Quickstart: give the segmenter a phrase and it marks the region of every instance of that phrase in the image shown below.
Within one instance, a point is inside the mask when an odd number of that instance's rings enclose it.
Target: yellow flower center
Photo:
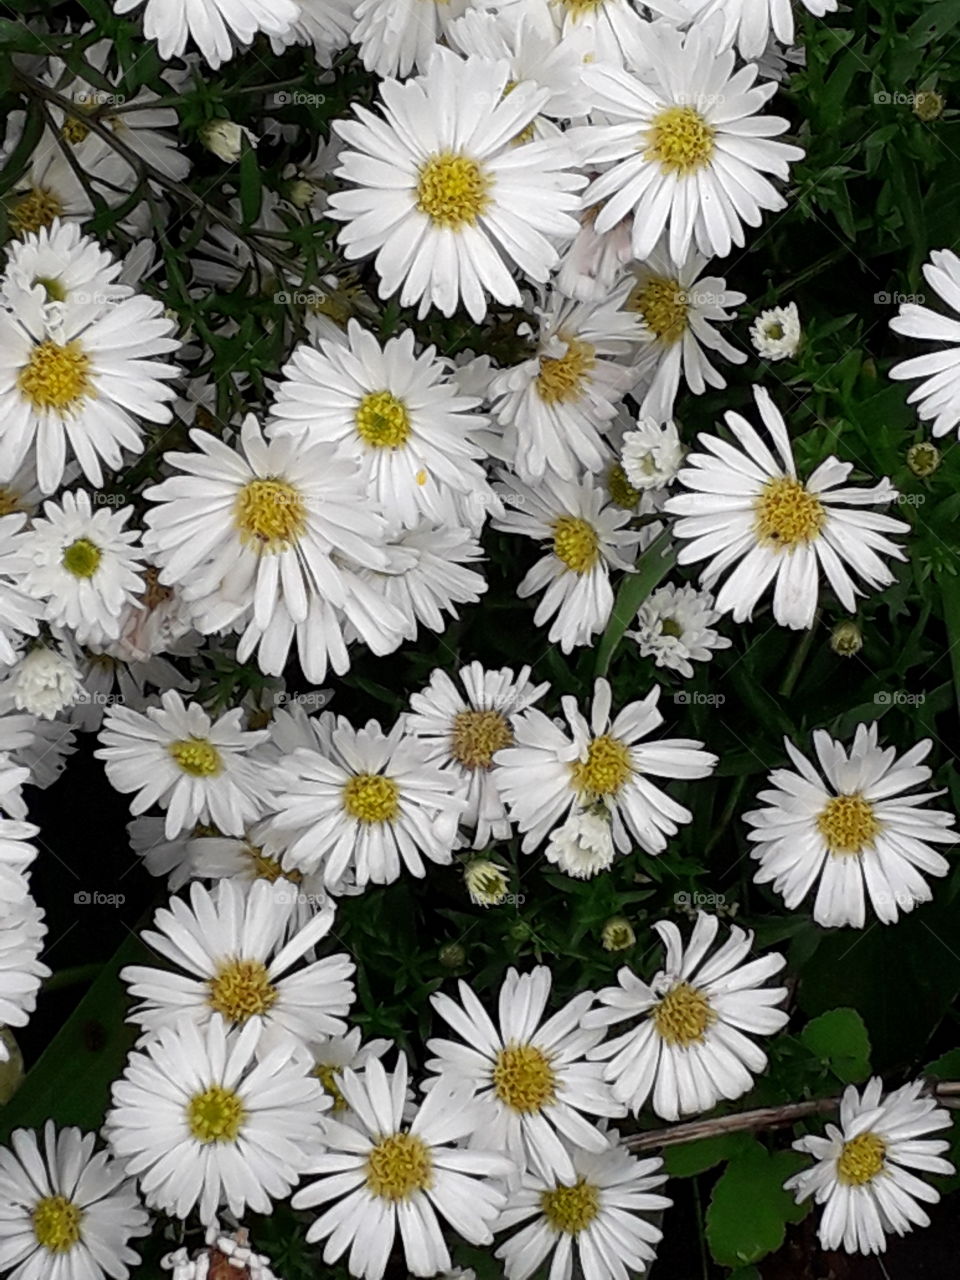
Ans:
[[[562,6],[572,18],[577,19],[594,12],[604,4],[606,0],[561,0]]]
[[[79,145],[89,136],[90,130],[89,125],[82,120],[75,117],[68,117],[61,128],[60,135],[63,140],[73,145]]]
[[[534,122],[532,121],[528,125],[511,139],[511,145],[520,145],[533,139],[535,135],[535,129]],[[508,81],[504,89],[503,96],[505,98],[517,88],[518,81]]]
[[[691,106],[672,106],[659,113],[652,121],[646,142],[645,159],[658,162],[664,174],[676,173],[686,176],[710,164],[714,151],[714,130],[699,112]]]
[[[21,494],[11,487],[0,485],[0,517],[20,511]]]
[[[234,507],[234,522],[244,545],[252,545],[258,551],[275,554],[286,550],[302,536],[307,526],[305,502],[300,492],[292,485],[278,478],[250,480],[238,493]]]
[[[574,1185],[558,1187],[541,1193],[541,1210],[550,1227],[559,1234],[576,1235],[588,1228],[599,1213],[600,1205],[598,1189],[581,1178]]]
[[[235,1142],[246,1117],[246,1110],[242,1101],[236,1093],[219,1085],[213,1085],[192,1097],[187,1106],[187,1120],[192,1136],[201,1143]]]
[[[349,815],[361,822],[369,824],[394,821],[399,812],[399,788],[393,779],[379,775],[362,774],[351,777],[345,785],[343,792],[343,804]]]
[[[208,980],[209,993],[208,1004],[229,1021],[238,1024],[244,1024],[249,1018],[268,1012],[277,999],[277,990],[270,981],[265,965],[259,960],[232,959],[219,966],[216,976]]]
[[[61,1195],[42,1198],[34,1208],[31,1215],[34,1234],[38,1243],[49,1252],[60,1254],[67,1252],[80,1241],[83,1212],[79,1207]]]
[[[356,411],[355,420],[357,433],[363,441],[371,447],[396,449],[406,444],[411,433],[409,414],[403,401],[393,396],[388,390],[367,394],[361,401]]]
[[[61,563],[63,568],[76,577],[85,579],[90,578],[96,573],[102,559],[102,553],[99,547],[87,539],[81,538],[74,542],[64,550]]]
[[[776,548],[792,548],[801,543],[808,543],[818,536],[824,523],[825,513],[821,502],[793,477],[785,476],[768,481],[755,504],[755,531],[759,541]]]
[[[435,225],[455,230],[467,225],[474,225],[487,209],[490,199],[491,179],[475,161],[466,156],[447,152],[432,156],[420,169],[417,191],[417,209],[428,216]]]
[[[257,878],[266,880],[272,884],[282,877],[294,883],[300,883],[302,879],[301,874],[294,870],[285,870],[277,859],[263,853],[260,847],[248,845],[245,851],[251,862],[254,874]]]
[[[53,191],[42,187],[34,187],[14,204],[9,215],[10,224],[16,234],[35,233],[51,225],[55,218],[62,216],[64,209],[63,203]]]
[[[646,326],[665,345],[672,345],[681,339],[688,326],[689,296],[678,280],[655,276],[636,284],[626,303],[627,309],[638,312]]]
[[[685,1047],[693,1043],[702,1041],[706,1029],[717,1019],[704,993],[685,982],[680,982],[669,991],[655,1007],[652,1014],[658,1035],[668,1044]]]
[[[522,1113],[534,1113],[555,1100],[556,1077],[550,1062],[545,1053],[535,1046],[529,1044],[509,1045],[498,1052],[493,1071],[493,1081],[495,1093],[499,1100],[512,1109]]]
[[[192,738],[173,742],[169,748],[169,753],[183,772],[194,777],[209,777],[218,775],[222,769],[221,757],[216,747],[207,740]]]
[[[536,381],[537,391],[541,400],[547,405],[566,404],[577,401],[582,395],[587,376],[596,364],[596,349],[590,344],[575,338],[564,338],[560,336],[567,344],[567,349],[563,356],[542,358]]]
[[[349,1106],[339,1086],[339,1078],[340,1068],[330,1064],[318,1064],[314,1067],[313,1074],[319,1080],[324,1090],[333,1100],[332,1113],[336,1114],[349,1110]]]
[[[871,846],[880,829],[880,825],[869,802],[857,793],[832,797],[816,819],[817,827],[827,844],[830,853],[834,855],[856,855]]]
[[[396,1133],[383,1139],[371,1150],[366,1163],[366,1184],[373,1195],[392,1202],[408,1200],[415,1192],[430,1189],[433,1184],[432,1160],[429,1149],[422,1140],[410,1133]]]
[[[630,777],[632,771],[629,750],[623,742],[609,735],[602,735],[593,739],[588,746],[586,760],[574,762],[571,767],[572,775],[572,784],[577,791],[584,792],[597,797],[616,794]]]
[[[513,732],[508,722],[499,712],[492,710],[467,710],[457,714],[454,720],[451,747],[451,753],[456,760],[469,769],[490,769],[496,752],[511,745],[514,740]]]
[[[613,465],[607,476],[607,488],[612,501],[618,506],[624,509],[630,509],[636,506],[640,499],[641,493],[631,485],[621,464],[617,463]]]
[[[579,517],[564,516],[557,519],[554,523],[553,553],[574,573],[583,574],[593,569],[600,558],[599,537],[594,527]]]
[[[27,363],[20,371],[17,381],[21,393],[28,399],[35,410],[54,409],[62,412],[78,406],[90,389],[90,361],[78,340],[62,346],[48,339],[35,346]]]
[[[844,1143],[842,1151],[837,1161],[837,1175],[839,1180],[847,1185],[860,1186],[870,1181],[883,1170],[886,1145],[884,1140],[872,1132],[866,1132]]]

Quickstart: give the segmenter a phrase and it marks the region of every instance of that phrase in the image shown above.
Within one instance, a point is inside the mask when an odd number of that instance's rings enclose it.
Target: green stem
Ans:
[[[811,625],[800,641],[795,650],[786,675],[779,691],[780,695],[786,697],[790,696],[812,644],[814,633],[819,623],[820,617],[820,610],[818,609]]]

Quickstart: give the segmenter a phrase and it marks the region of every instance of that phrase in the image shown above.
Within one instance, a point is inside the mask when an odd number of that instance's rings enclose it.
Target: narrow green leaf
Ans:
[[[610,661],[628,627],[635,617],[640,606],[676,564],[676,555],[669,530],[663,530],[638,559],[635,572],[624,576],[619,588],[608,624],[597,648],[595,676],[604,676],[607,672]]]
[[[240,199],[243,222],[247,227],[255,224],[260,215],[263,197],[262,178],[256,151],[246,136],[241,136],[241,153],[239,170],[240,178]]]

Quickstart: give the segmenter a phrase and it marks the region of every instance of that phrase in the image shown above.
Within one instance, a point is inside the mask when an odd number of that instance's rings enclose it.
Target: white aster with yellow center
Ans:
[[[951,1114],[925,1093],[926,1082],[917,1080],[884,1096],[881,1078],[873,1077],[861,1093],[850,1084],[841,1099],[839,1125],[828,1124],[825,1136],[808,1135],[793,1143],[795,1149],[813,1157],[815,1164],[787,1180],[783,1187],[801,1202],[812,1196],[823,1209],[818,1235],[823,1249],[866,1254],[884,1253],[888,1234],[903,1235],[917,1227],[928,1227],[930,1220],[922,1204],[936,1204],[941,1192],[917,1174],[953,1175],[955,1166],[945,1157],[951,1142],[925,1136],[951,1127]]]
[[[660,1158],[638,1159],[625,1149],[616,1130],[608,1131],[609,1149],[599,1152],[587,1151],[566,1142],[575,1171],[575,1181],[570,1182],[526,1172],[511,1193],[510,1203],[497,1222],[498,1233],[520,1224],[527,1224],[499,1247],[495,1256],[503,1261],[506,1280],[528,1280],[547,1258],[551,1258],[550,1276],[581,1274],[589,1280],[643,1273],[653,1261],[663,1232],[651,1219],[671,1207],[672,1201],[658,1191],[667,1180]]]
[[[358,886],[393,883],[404,869],[421,878],[426,874],[425,860],[441,865],[450,865],[461,815],[465,807],[464,784],[451,770],[438,767],[428,746],[409,734],[402,716],[387,735],[374,720],[357,730],[343,717],[338,717],[325,750],[298,749],[282,761],[280,783],[275,801],[274,829],[290,839],[284,863],[308,873],[322,869],[327,888],[334,893],[348,872],[352,872]]]
[[[444,1221],[472,1245],[490,1245],[493,1240],[491,1226],[507,1200],[501,1185],[515,1170],[488,1134],[484,1149],[465,1149],[458,1143],[477,1133],[484,1121],[483,1107],[473,1104],[469,1088],[433,1087],[410,1120],[405,1116],[408,1078],[407,1060],[401,1053],[395,1071],[389,1075],[378,1060],[370,1060],[361,1074],[345,1068],[338,1085],[354,1117],[350,1126],[330,1117],[323,1128],[327,1152],[311,1161],[308,1173],[320,1176],[297,1191],[290,1203],[298,1209],[329,1205],[307,1230],[307,1242],[326,1240],[323,1262],[334,1263],[349,1251],[347,1263],[350,1273],[371,1280],[382,1280],[398,1231],[407,1267],[414,1276],[433,1276],[452,1267],[450,1255],[439,1222]]]
[[[496,753],[514,742],[513,725],[518,715],[538,701],[549,687],[546,683],[535,685],[530,681],[531,668],[487,670],[476,660],[459,670],[456,681],[439,667],[432,671],[428,687],[412,695],[406,729],[427,747],[429,762],[454,770],[466,787],[466,807],[461,820],[464,826],[473,829],[472,848],[485,848],[492,839],[507,839],[511,827],[491,773]]]
[[[775,1034],[787,1023],[788,1015],[777,1007],[787,996],[787,988],[762,985],[785,966],[785,957],[775,953],[751,959],[754,935],[734,926],[727,941],[712,952],[719,925],[718,917],[700,912],[686,948],[676,925],[666,920],[653,925],[666,947],[665,964],[648,985],[627,966],[619,971],[618,986],[603,989],[597,996],[600,1007],[584,1016],[585,1027],[602,1028],[629,1020],[636,1023],[624,1033],[607,1041],[589,1055],[606,1062],[605,1075],[616,1097],[637,1114],[649,1099],[657,1115],[667,1120],[710,1110],[722,1099],[733,1101],[752,1089],[754,1076],[764,1070],[768,1058],[751,1036]]]
[[[346,1125],[357,1123],[354,1113],[340,1087],[343,1074],[347,1069],[358,1074],[373,1060],[379,1060],[395,1046],[393,1040],[378,1038],[363,1042],[360,1027],[354,1027],[343,1035],[327,1036],[308,1041],[304,1046],[313,1064],[313,1072],[331,1099],[331,1117]]]
[[[345,1032],[344,1019],[354,999],[352,959],[341,953],[302,963],[307,953],[320,944],[332,928],[334,906],[324,906],[303,926],[291,934],[290,922],[296,910],[295,893],[278,896],[269,881],[240,882],[224,880],[211,892],[195,881],[191,886],[189,904],[175,897],[155,914],[155,928],[142,931],[144,942],[174,967],[174,971],[138,965],[125,967],[120,974],[136,1004],[127,1018],[149,1034],[186,1016],[202,1026],[219,1015],[231,1029],[255,1022],[264,1029],[257,1051],[261,1054],[281,1041],[293,1046],[312,1039]]]
[[[252,1022],[229,1034],[222,1019],[214,1019],[203,1029],[188,1019],[160,1029],[148,1044],[130,1053],[123,1075],[112,1086],[112,1106],[105,1119],[104,1134],[112,1150],[138,1181],[147,1206],[182,1219],[196,1209],[203,1224],[211,1223],[222,1204],[239,1220],[246,1210],[270,1214],[273,1200],[285,1200],[322,1144],[322,1120],[331,1103],[302,1053],[292,1055],[286,1043],[261,1056],[256,1053],[262,1029]]]
[[[22,239],[11,243],[8,257],[0,281],[0,295],[6,307],[15,312],[31,298],[33,306],[39,302],[48,330],[64,322],[64,312],[69,314],[68,324],[83,324],[82,316],[93,319],[106,303],[118,303],[134,293],[129,285],[118,283],[123,265],[102,249],[92,237],[82,236],[78,222],[62,222],[58,217],[48,226],[24,235]]]
[[[609,820],[613,843],[620,852],[630,852],[636,843],[650,854],[661,853],[682,823],[690,822],[693,814],[650,780],[655,777],[691,780],[710,776],[718,757],[704,750],[701,742],[688,739],[665,739],[643,742],[664,723],[658,708],[660,686],[656,685],[643,700],[629,704],[611,718],[611,688],[605,678],[596,679],[589,723],[579,709],[575,697],[560,700],[568,728],[558,725],[535,707],[523,713],[515,727],[515,745],[499,753],[494,777],[511,817],[523,834],[522,851],[534,852],[554,828],[582,809],[591,808]]]
[[[557,246],[577,234],[578,193],[586,181],[575,169],[575,155],[563,136],[515,145],[514,140],[532,123],[551,95],[528,80],[508,93],[510,62],[473,57],[461,59],[448,49],[437,48],[426,73],[401,85],[388,80],[380,87],[380,117],[359,106],[356,120],[336,121],[335,128],[347,145],[336,173],[345,188],[330,196],[330,214],[346,224],[338,236],[348,259],[374,255],[383,299],[398,293],[401,306],[418,305],[421,319],[433,306],[449,317],[461,304],[478,324],[487,314],[487,294],[505,305],[520,306],[521,296],[512,268],[536,283],[545,283],[559,259]]]
[[[905,554],[887,535],[908,532],[909,524],[862,508],[892,502],[899,495],[886,477],[871,488],[844,486],[854,465],[828,456],[805,481],[799,479],[785,422],[766,389],[755,387],[755,401],[778,458],[744,417],[729,411],[724,419],[737,444],[702,434],[697,441],[706,452],[689,454],[677,481],[689,491],[669,498],[664,509],[678,518],[673,533],[684,542],[677,559],[681,565],[708,560],[699,583],[711,590],[725,573],[729,574],[716,596],[716,609],[740,622],[751,619],[757,602],[773,583],[773,615],[778,624],[798,630],[813,626],[823,573],[843,608],[853,613],[862,590],[855,584],[854,574],[875,591],[890,585],[895,578],[882,556],[905,560]]]
[[[94,1153],[96,1136],[71,1127],[57,1130],[53,1121],[48,1119],[41,1134],[23,1129],[14,1130],[8,1147],[0,1148],[0,1265],[16,1280],[31,1276],[57,1276],[65,1280],[126,1280],[130,1268],[141,1261],[129,1241],[150,1233],[149,1218],[140,1201],[134,1181],[128,1177],[121,1164],[104,1151]]]
[[[638,610],[636,630],[624,633],[636,643],[642,656],[652,657],[657,667],[675,671],[689,680],[694,674],[693,662],[710,661],[714,651],[731,647],[732,641],[713,628],[720,616],[714,606],[713,595],[690,585],[667,584],[651,594]]]
[[[273,771],[250,753],[267,737],[266,731],[245,731],[241,726],[243,711],[237,707],[213,721],[198,702],[185,704],[177,691],[169,690],[161,696],[161,705],[148,707],[143,714],[121,705],[110,707],[99,735],[101,746],[95,753],[104,763],[110,785],[123,794],[136,793],[129,809],[136,816],[156,804],[166,809],[165,834],[170,840],[199,822],[210,823],[226,834],[239,834],[263,813],[272,795]]]
[[[577,1177],[569,1149],[560,1135],[587,1151],[604,1151],[609,1145],[607,1137],[587,1117],[611,1117],[625,1114],[604,1080],[601,1066],[587,1061],[587,1053],[602,1039],[602,1030],[583,1030],[581,1020],[593,1001],[593,993],[583,992],[544,1020],[553,977],[545,965],[522,975],[510,968],[499,992],[497,1027],[467,982],[459,982],[460,1003],[442,992],[430,997],[437,1014],[457,1033],[459,1040],[433,1039],[426,1046],[435,1056],[426,1064],[438,1077],[429,1083],[430,1092],[460,1085],[468,1085],[485,1108],[482,1123],[469,1142],[507,1153],[519,1168],[572,1183]]]
[[[644,77],[612,65],[585,66],[583,76],[588,96],[602,121],[577,132],[582,163],[605,170],[583,193],[586,206],[603,203],[594,225],[601,234],[633,214],[632,248],[636,259],[646,260],[663,234],[671,260],[681,265],[695,246],[706,258],[723,257],[745,244],[744,225],[758,227],[764,212],[784,209],[786,200],[766,175],[786,182],[790,164],[802,158],[802,149],[772,140],[790,126],[785,118],[758,114],[776,91],[776,83],[756,84],[758,69],[752,64],[735,71],[735,52],[718,53],[713,31],[695,26],[684,35],[662,23],[649,31],[645,49],[650,65]]]
[[[501,471],[496,490],[504,505],[503,513],[491,518],[494,529],[523,536],[545,543],[545,553],[517,586],[517,594],[522,600],[541,591],[545,592],[534,614],[534,625],[541,626],[554,619],[547,637],[567,654],[575,647],[590,644],[608,621],[614,600],[610,571],[632,569],[641,532],[629,528],[632,513],[609,502],[603,489],[588,472],[581,480],[564,481],[549,471],[537,485],[525,485],[510,472]]]
[[[877,724],[859,724],[849,750],[821,729],[812,734],[817,763],[806,758],[787,738],[784,745],[794,769],[776,769],[767,778],[772,790],[762,791],[758,798],[766,807],[744,814],[758,867],[754,877],[756,883],[770,883],[791,911],[817,886],[812,916],[819,925],[865,927],[868,900],[881,923],[891,923],[934,896],[925,876],[944,877],[950,863],[931,846],[956,843],[955,814],[927,806],[945,791],[917,792],[915,788],[929,782],[933,771],[923,763],[934,744],[927,738],[899,757],[895,747],[880,748]]]

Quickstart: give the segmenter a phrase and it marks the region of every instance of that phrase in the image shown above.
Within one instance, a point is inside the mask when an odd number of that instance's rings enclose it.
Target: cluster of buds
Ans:
[[[160,1261],[161,1269],[172,1272],[172,1280],[276,1280],[266,1256],[256,1254],[249,1246],[249,1236],[246,1229],[239,1225],[233,1232],[222,1230],[219,1223],[215,1220],[206,1230],[206,1246],[191,1253],[187,1248],[183,1247],[164,1256]]]

